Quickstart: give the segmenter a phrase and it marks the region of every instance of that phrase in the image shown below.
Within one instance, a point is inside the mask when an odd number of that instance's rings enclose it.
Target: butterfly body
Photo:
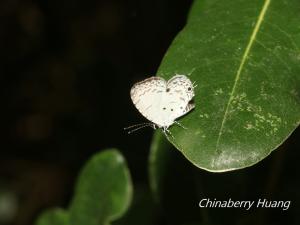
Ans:
[[[165,130],[174,123],[176,119],[182,116],[192,110],[195,106],[191,101],[194,96],[194,88],[192,83],[189,78],[184,75],[176,75],[166,82],[163,78],[157,77],[151,77],[144,80],[135,84],[131,89],[130,94],[132,100],[134,104],[141,114],[160,128],[162,128]]]

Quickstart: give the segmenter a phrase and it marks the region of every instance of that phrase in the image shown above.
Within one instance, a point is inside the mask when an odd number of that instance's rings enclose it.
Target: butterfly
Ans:
[[[152,123],[141,124],[147,126],[152,125],[154,129],[155,127],[162,128],[164,132],[169,132],[168,128],[175,123],[183,127],[181,124],[176,121],[176,119],[186,114],[192,110],[196,105],[192,102],[194,95],[194,85],[188,77],[184,75],[176,75],[167,81],[163,78],[154,76],[146,79],[133,85],[130,92],[131,99],[133,103],[140,113]],[[137,127],[135,125],[127,128]],[[141,127],[136,129],[143,128]]]

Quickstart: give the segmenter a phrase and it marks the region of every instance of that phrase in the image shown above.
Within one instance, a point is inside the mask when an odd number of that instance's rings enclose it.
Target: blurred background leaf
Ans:
[[[119,218],[126,212],[130,204],[132,196],[132,184],[129,172],[124,157],[115,149],[109,149],[95,155],[86,163],[79,176],[72,201],[67,211],[64,211],[60,209],[48,210],[41,215],[37,221],[36,225],[60,225],[75,224],[98,225],[108,225],[110,222]]]
[[[70,224],[79,225],[85,224],[88,225],[106,225],[122,216],[128,208],[132,197],[132,185],[130,175],[125,161],[122,155],[116,150],[106,150],[92,157],[91,159],[82,170],[77,183],[73,199],[70,206],[69,211]]]
[[[69,223],[68,216],[67,212],[61,209],[52,209],[47,211],[46,211],[40,215],[39,219],[37,220],[36,225],[68,225]]]

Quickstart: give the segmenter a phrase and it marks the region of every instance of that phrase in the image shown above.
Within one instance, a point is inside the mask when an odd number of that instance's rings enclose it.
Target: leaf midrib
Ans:
[[[268,8],[270,4],[271,0],[265,0],[264,4],[259,15],[253,31],[250,37],[249,41],[247,45],[241,61],[235,77],[234,83],[232,88],[228,102],[225,111],[221,125],[220,129],[219,130],[218,136],[216,144],[216,152],[218,152],[219,145],[220,139],[223,133],[224,125],[226,121],[228,114],[229,107],[233,99],[234,94],[239,80],[242,72],[250,51],[252,47],[260,28],[263,21]]]

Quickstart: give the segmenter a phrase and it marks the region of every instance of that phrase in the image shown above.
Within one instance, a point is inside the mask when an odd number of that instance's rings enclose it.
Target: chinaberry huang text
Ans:
[[[242,208],[248,210],[252,208],[278,208],[284,210],[288,210],[290,206],[291,202],[292,201],[284,201],[280,200],[274,201],[276,200],[259,199],[255,201],[253,199],[252,201],[248,200],[233,200],[230,198],[227,200],[220,200],[214,199],[204,198],[199,201],[199,207],[202,208]]]

